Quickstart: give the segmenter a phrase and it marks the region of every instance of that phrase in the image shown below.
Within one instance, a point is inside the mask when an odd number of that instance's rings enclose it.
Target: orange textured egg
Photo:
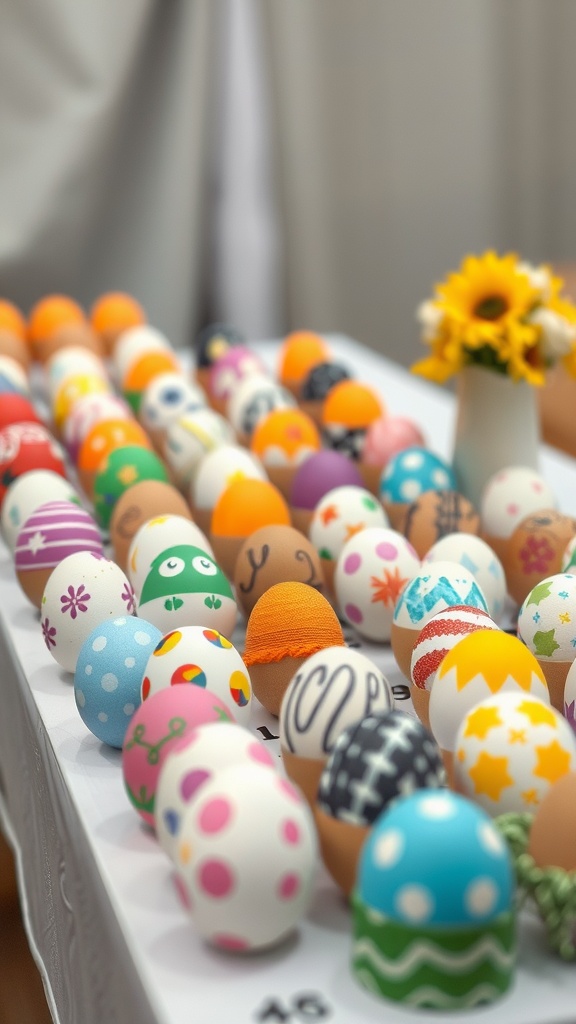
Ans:
[[[338,425],[351,429],[365,429],[375,420],[381,417],[385,412],[383,404],[378,394],[370,386],[351,380],[345,380],[332,387],[325,400],[322,413],[322,426]]]
[[[232,579],[234,573],[236,558],[244,540],[260,527],[273,524],[290,525],[290,512],[287,504],[277,487],[267,480],[261,480],[253,478],[242,478],[231,483],[221,494],[212,512],[210,531],[210,539],[218,562],[226,574]]]
[[[302,383],[312,368],[322,362],[327,361],[330,357],[330,349],[324,338],[316,332],[302,330],[290,333],[285,339],[280,351],[278,375],[280,382],[298,397]]]
[[[140,304],[129,294],[119,291],[106,293],[96,300],[90,311],[90,321],[94,330],[98,333],[104,344],[107,351],[111,352],[118,336],[126,329],[146,323],[146,315]]]
[[[34,354],[38,359],[43,360],[43,346],[57,329],[69,324],[80,324],[86,322],[86,316],[81,306],[75,300],[65,295],[56,294],[43,297],[33,306],[28,319],[28,336]]]
[[[255,604],[247,622],[243,659],[249,670],[255,696],[271,714],[278,716],[283,696],[292,677],[304,660],[321,649],[332,646],[346,646],[339,620],[328,600],[314,588],[300,582],[287,581],[275,584],[265,591]]]

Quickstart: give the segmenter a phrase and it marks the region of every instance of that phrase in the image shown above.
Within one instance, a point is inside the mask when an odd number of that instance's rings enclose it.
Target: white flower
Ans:
[[[531,316],[531,320],[542,329],[542,342],[544,357],[549,360],[555,361],[568,354],[576,341],[576,326],[557,313],[541,306]]]
[[[422,328],[422,337],[425,342],[431,342],[436,337],[440,323],[443,317],[443,311],[432,301],[428,300],[420,304],[416,312],[417,319]]]
[[[551,285],[552,279],[549,271],[544,265],[536,266],[525,261],[520,261],[517,265],[517,271],[524,274],[528,277],[532,287],[540,292],[542,297],[542,301],[547,301],[551,295]]]

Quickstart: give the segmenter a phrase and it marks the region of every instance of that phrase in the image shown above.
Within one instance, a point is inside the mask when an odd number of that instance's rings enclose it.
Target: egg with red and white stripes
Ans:
[[[57,500],[44,503],[27,517],[17,535],[14,556],[15,572],[21,587],[32,604],[40,608],[43,592],[53,570],[68,555],[78,552],[90,552],[103,557],[104,551],[100,529],[87,510],[70,500]]]

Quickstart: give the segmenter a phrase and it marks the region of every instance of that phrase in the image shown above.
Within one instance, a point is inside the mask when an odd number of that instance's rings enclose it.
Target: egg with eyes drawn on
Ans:
[[[237,607],[230,584],[219,565],[202,549],[193,545],[180,544],[164,550],[154,558],[144,581],[138,604],[138,614],[146,618],[165,633],[177,626],[194,625],[212,627],[227,636],[232,635],[237,615]]]

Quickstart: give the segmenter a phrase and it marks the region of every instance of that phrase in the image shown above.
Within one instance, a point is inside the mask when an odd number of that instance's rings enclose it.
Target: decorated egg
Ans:
[[[73,299],[67,295],[51,294],[43,297],[36,302],[31,310],[28,318],[27,333],[34,357],[42,364],[52,353],[50,342],[53,335],[57,330],[66,325],[83,325],[86,321],[86,316],[81,306]]]
[[[100,338],[107,353],[112,353],[118,338],[128,329],[144,324],[147,318],[144,309],[134,297],[126,293],[116,291],[105,293],[97,298],[91,308],[89,316],[91,325]]]
[[[138,416],[143,395],[151,382],[160,376],[169,373],[176,374],[182,372],[178,357],[174,351],[160,351],[146,352],[133,362],[121,381],[121,389],[125,398],[136,415]]]
[[[464,496],[453,490],[427,491],[406,507],[404,520],[398,527],[418,553],[419,557],[423,558],[432,546],[441,539],[459,533],[467,535],[478,535],[480,526],[479,516],[471,502]]]
[[[497,623],[501,622],[505,611],[506,591],[506,578],[501,561],[487,542],[480,537],[467,533],[453,533],[439,539],[429,548],[423,559],[423,566],[438,560],[455,562],[462,565],[472,573],[479,584],[486,601],[491,618]]]
[[[446,608],[463,605],[474,607],[487,612],[487,604],[482,591],[471,572],[462,565],[448,561],[436,561],[423,566],[411,579],[399,595],[394,611],[390,637],[395,660],[403,673],[409,680],[412,652],[422,629],[433,615]]]
[[[107,745],[121,750],[130,721],[141,702],[141,681],[149,656],[162,635],[156,627],[142,619],[134,616],[124,616],[104,620],[86,637],[79,651],[74,678],[74,694],[77,708],[83,722],[94,736]]]
[[[211,401],[216,409],[223,414],[226,409],[227,404],[240,381],[253,374],[266,375],[267,371],[264,362],[258,355],[245,345],[235,345],[228,348],[211,366],[209,371],[208,390]]]
[[[352,970],[358,982],[372,993],[414,1007],[456,1010],[494,1001],[511,986],[516,959],[515,894],[514,872],[507,846],[484,810],[459,794],[421,790],[395,802],[378,817],[362,849],[353,901]]]
[[[321,649],[304,660],[289,682],[281,703],[279,715],[281,751],[286,772],[300,787],[311,804],[315,802],[320,775],[327,758],[333,750],[342,731],[370,715],[387,711],[393,707],[392,689],[386,677],[372,660],[360,652],[339,644]]]
[[[94,480],[100,467],[108,455],[117,448],[137,445],[151,450],[152,446],[143,428],[133,419],[119,418],[100,420],[86,433],[78,451],[77,464],[78,474],[83,487],[88,497],[92,497]]]
[[[571,538],[564,551],[562,558],[560,569],[561,572],[570,572],[576,574],[576,535]]]
[[[52,417],[57,431],[60,436],[64,424],[75,405],[80,399],[91,395],[111,393],[111,385],[104,373],[91,370],[90,372],[78,373],[67,377],[59,384],[52,401]]]
[[[276,770],[275,761],[262,741],[254,736],[250,731],[234,722],[221,721],[198,726],[179,740],[163,763],[158,782],[155,804],[155,822],[158,841],[171,860],[175,859],[184,811],[201,787],[221,770],[245,763],[255,763]],[[212,729],[216,723],[217,730]]]
[[[564,708],[564,691],[567,673],[576,656],[576,615],[573,610],[576,602],[576,575],[559,573],[545,578],[533,588],[525,599],[519,611],[517,627],[518,635],[536,657],[546,678],[553,706],[562,712]]]
[[[352,380],[344,380],[334,386],[327,395],[323,405],[321,417],[322,434],[326,447],[342,452],[352,459],[359,460],[367,430],[370,424],[382,416],[385,410],[381,398],[371,386]]]
[[[245,477],[229,484],[221,494],[214,507],[211,518],[209,537],[215,553],[224,571],[231,579],[234,575],[236,560],[243,543],[255,530],[267,525],[290,525],[290,511],[280,491],[270,481]]]
[[[48,429],[39,423],[31,422],[22,422],[4,427],[0,430],[0,508],[3,502],[9,487],[16,479],[32,470],[42,469],[51,471],[66,478],[66,471],[63,450]],[[4,396],[0,404],[2,408],[10,396]]]
[[[202,456],[221,445],[234,443],[233,431],[226,419],[215,411],[207,407],[182,414],[167,426],[163,448],[163,455],[173,473],[178,486],[184,491],[188,489],[193,474]]]
[[[327,599],[314,588],[304,583],[289,581],[275,584],[264,592],[254,605],[246,626],[245,645],[242,657],[249,670],[255,696],[271,714],[278,716],[282,699],[292,677],[306,658],[324,648],[332,646],[345,646],[343,633],[337,616]]]
[[[48,342],[44,344],[41,361],[45,366],[55,354],[70,348],[83,349],[99,356],[104,355],[100,339],[87,320],[81,322],[63,324],[55,329]]]
[[[338,607],[342,616],[360,635],[377,642],[388,642],[391,637],[393,617],[402,591],[420,571],[420,560],[408,541],[398,532],[387,527],[370,527],[352,535],[344,545],[337,559],[334,576],[334,590]]]
[[[145,479],[133,484],[120,495],[113,507],[110,520],[110,539],[114,553],[114,560],[126,571],[130,545],[137,532],[144,523],[157,516],[168,515],[175,515],[191,521],[190,509],[181,493],[172,485],[161,480]]]
[[[4,395],[0,406],[0,434],[7,427],[23,423],[31,424],[36,423],[40,424],[41,420],[30,398],[29,397],[15,393]]]
[[[326,450],[322,450],[312,455],[301,464],[294,475],[288,501],[291,510],[293,525],[304,533],[308,533],[313,511],[323,497],[330,491],[338,487],[350,485],[363,488],[362,478],[355,463],[341,452]]]
[[[462,719],[455,739],[454,778],[457,789],[482,807],[492,816],[510,812],[535,813],[549,789],[562,776],[576,769],[576,737],[560,713],[538,698],[517,690],[497,693],[477,703]]]
[[[228,351],[230,347],[237,345],[243,345],[245,341],[244,335],[235,326],[222,323],[211,323],[204,327],[198,334],[194,343],[194,349],[196,362],[197,376],[205,389],[208,385],[211,366]]]
[[[297,467],[313,453],[319,451],[322,445],[321,438],[314,422],[306,413],[296,408],[279,408],[271,411],[258,422],[250,438],[250,449],[260,460],[270,479],[280,490],[285,497],[289,498],[292,481]]]
[[[567,673],[565,682],[562,712],[572,729],[576,734],[576,661],[572,661]]]
[[[425,437],[420,427],[410,418],[398,415],[386,414],[375,419],[367,427],[360,454],[360,459],[363,471],[369,473],[367,484],[372,489],[379,490],[380,480],[384,469],[392,457],[410,447],[426,448]]]
[[[168,513],[156,516],[145,521],[136,532],[129,546],[126,570],[137,596],[141,593],[143,584],[155,558],[171,545],[185,544],[199,547],[213,558],[213,553],[208,540],[198,526],[186,516]]]
[[[81,501],[77,491],[67,479],[55,471],[39,469],[27,471],[12,482],[8,488],[1,509],[0,519],[3,538],[9,550],[13,553],[18,534],[26,519],[40,506],[50,501],[65,500],[80,505]]]
[[[380,502],[365,488],[351,485],[334,488],[322,497],[313,511],[308,530],[308,536],[322,560],[328,585],[332,587],[337,560],[345,544],[354,536],[365,529],[374,527],[383,528],[388,526],[388,519]]]
[[[237,607],[230,584],[220,567],[202,548],[188,544],[175,544],[159,553],[152,561],[138,597],[138,613],[143,615],[165,633],[174,627],[187,626],[202,626],[222,631],[226,635],[232,635],[237,615]]]
[[[85,395],[77,401],[63,425],[62,434],[62,440],[73,462],[77,463],[80,448],[85,437],[95,425],[105,420],[133,420],[133,415],[127,404],[120,397],[108,392]]]
[[[16,394],[29,397],[30,391],[28,376],[21,363],[10,356],[4,355],[0,355],[0,395]]]
[[[300,386],[299,402],[302,409],[313,419],[317,426],[321,426],[323,404],[330,390],[341,381],[350,379],[351,375],[347,367],[340,363],[332,361],[323,361],[312,367],[304,377]]]
[[[104,556],[102,536],[97,524],[89,513],[76,503],[65,499],[42,504],[27,517],[17,535],[14,552],[14,566],[18,581],[28,599],[35,607],[40,608],[43,594],[47,581],[53,570],[64,558],[76,552],[89,552],[98,556]]]
[[[95,513],[98,521],[104,529],[108,529],[114,508],[120,496],[137,483],[147,480],[155,480],[168,484],[168,475],[165,465],[154,452],[139,445],[126,445],[110,451],[100,463],[93,480],[93,498]]]
[[[218,772],[204,784],[185,810],[174,860],[180,881],[180,889],[197,931],[209,943],[228,952],[242,952],[267,948],[280,942],[292,932],[306,912],[312,896],[316,870],[317,843],[312,815],[306,803],[289,783],[267,768],[254,764],[238,764]]]
[[[265,374],[251,374],[238,383],[229,400],[226,407],[226,415],[236,434],[237,439],[242,443],[248,444],[256,425],[271,411],[278,408],[290,408],[297,405],[292,394],[269,376]]]
[[[431,490],[438,491],[457,491],[456,479],[449,463],[437,454],[422,446],[414,445],[399,452],[390,458],[381,477],[380,494],[385,506],[411,504],[424,493]]]
[[[204,531],[209,530],[213,510],[223,492],[231,483],[247,478],[266,480],[267,475],[259,459],[246,449],[238,445],[224,444],[202,455],[195,469],[189,487],[189,497],[195,520]]]
[[[515,529],[525,517],[538,511],[557,508],[557,500],[552,490],[541,474],[528,467],[521,466],[506,467],[489,479],[484,488],[480,503],[480,512],[482,532],[490,541],[510,537]]]
[[[463,718],[474,706],[487,697],[508,690],[521,691],[527,696],[536,696],[549,705],[550,697],[544,675],[535,657],[518,638],[502,631],[480,629],[466,635],[446,654],[435,675],[430,692],[429,710],[430,728],[445,756],[445,762],[450,782],[452,780],[453,754],[458,730]]]
[[[83,551],[68,555],[53,570],[46,584],[40,607],[43,638],[49,652],[56,662],[67,671],[73,673],[82,644],[95,627],[108,618],[112,619],[134,614],[135,608],[134,592],[126,576],[114,562],[88,551]]]
[[[157,445],[162,445],[168,426],[184,414],[207,406],[207,398],[205,392],[199,385],[186,377],[182,372],[172,372],[160,373],[152,379],[143,392],[138,413],[140,421]]]
[[[325,585],[321,561],[311,542],[292,526],[280,524],[265,525],[254,531],[243,544],[236,559],[233,581],[237,601],[247,618],[259,597],[270,587],[279,582],[296,581],[308,584],[323,594]]]
[[[183,737],[197,727],[207,723],[215,723],[232,720],[228,709],[218,697],[206,689],[194,686],[168,687],[156,693],[138,707],[131,717],[122,748],[122,771],[125,788],[130,802],[140,816],[148,825],[155,826],[155,800],[160,773],[165,760]]]
[[[506,575],[508,593],[517,604],[521,605],[532,589],[545,578],[560,572],[563,554],[569,541],[576,535],[576,519],[554,510],[543,510],[527,516],[519,524],[508,539],[502,559]]]
[[[162,636],[149,656],[142,678],[142,699],[146,701],[152,694],[165,687],[188,683],[206,688],[218,696],[226,705],[235,719],[244,726],[249,722],[252,696],[250,678],[245,664],[232,642],[216,630],[200,626],[183,626]]]
[[[411,684],[411,696],[414,708],[421,721],[429,728],[429,702],[430,692],[436,672],[447,653],[465,636],[478,629],[495,629],[499,628],[488,613],[478,608],[460,605],[443,608],[430,617],[420,632],[411,655],[410,672]]]
[[[278,359],[278,378],[281,384],[289,390],[297,400],[301,397],[302,386],[311,370],[320,364],[325,363],[330,357],[330,348],[325,339],[319,334],[312,331],[301,330],[292,332],[285,337],[281,347]]]
[[[359,853],[370,829],[381,813],[395,800],[406,796],[419,789],[441,787],[445,781],[443,763],[437,744],[421,723],[402,711],[390,710],[384,712],[367,714],[357,722],[347,726],[339,735],[321,774],[314,811],[323,861],[331,875],[348,897],[355,885]]]
[[[50,403],[53,404],[61,386],[69,378],[81,376],[95,376],[106,380],[108,375],[105,363],[99,355],[85,347],[71,346],[60,349],[51,356],[44,366],[44,378]]]
[[[144,355],[151,353],[172,353],[172,347],[169,340],[163,332],[147,324],[139,324],[126,329],[118,336],[112,356],[112,365],[116,382],[121,386],[133,365]]]

